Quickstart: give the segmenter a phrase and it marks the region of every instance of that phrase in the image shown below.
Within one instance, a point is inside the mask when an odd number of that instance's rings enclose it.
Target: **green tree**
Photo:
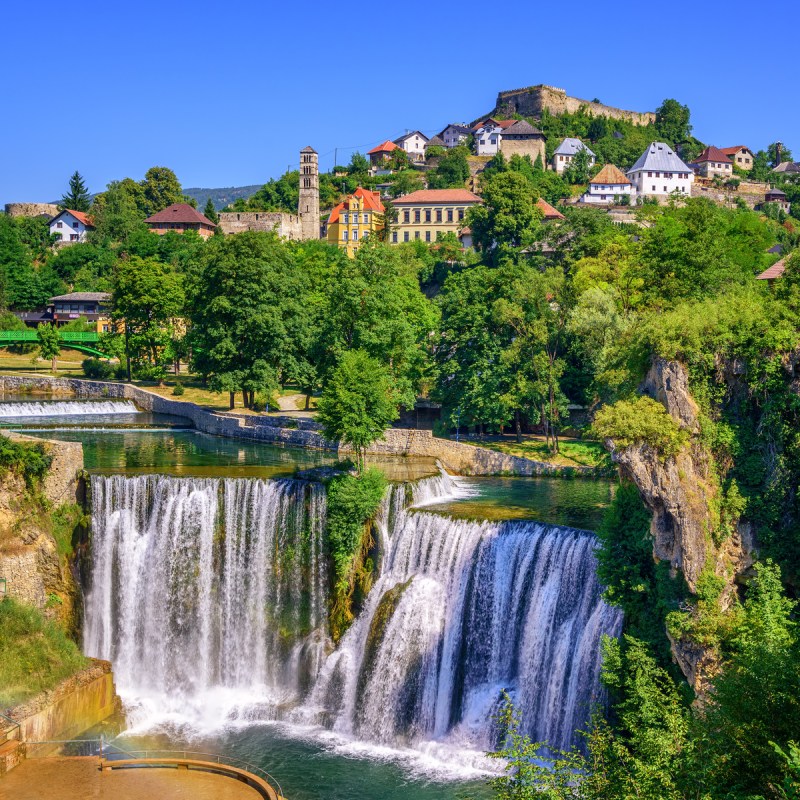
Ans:
[[[352,176],[361,177],[368,175],[370,166],[368,159],[362,154],[356,150],[353,154],[347,169],[348,174]]]
[[[432,189],[463,188],[470,177],[470,171],[468,159],[469,152],[466,147],[460,145],[449,149],[441,158],[437,166],[428,176],[428,187]]]
[[[96,197],[92,207],[92,213],[96,229],[91,235],[92,243],[106,245],[112,242],[125,242],[134,232],[147,230],[144,224],[145,213],[139,209],[139,204],[143,201],[141,186],[127,177],[122,181],[112,181],[105,192]]]
[[[175,203],[186,202],[180,183],[172,170],[166,167],[152,167],[146,171],[142,184],[142,201],[140,210],[147,218]]]
[[[691,135],[690,112],[688,106],[680,104],[676,99],[665,99],[657,109],[655,126],[658,136],[664,141],[674,147],[689,139]]]
[[[326,438],[350,446],[355,453],[358,472],[363,473],[366,449],[375,441],[382,438],[385,430],[398,416],[398,402],[393,380],[389,370],[362,350],[352,350],[343,354],[327,383],[319,402],[318,419],[323,427],[323,433]]]
[[[776,167],[779,163],[792,162],[792,154],[791,150],[781,143],[775,142],[769,145],[767,149],[767,159],[770,167]],[[779,151],[779,143],[780,145],[780,154]]]
[[[83,178],[78,171],[75,171],[69,180],[69,187],[68,192],[63,195],[59,204],[60,209],[68,209],[83,212],[87,212],[91,204],[91,198]]]
[[[204,209],[203,214],[206,218],[215,223],[218,223],[219,217],[214,205],[213,200],[209,197],[206,204]]]
[[[392,176],[392,183],[389,191],[392,197],[397,197],[408,194],[423,188],[424,184],[420,173],[412,169],[403,169]]]
[[[588,183],[591,163],[591,158],[586,148],[581,146],[572,159],[564,174],[567,181],[572,184],[584,184]]]
[[[48,323],[38,325],[37,329],[38,351],[41,358],[51,360],[51,369],[54,374],[57,370],[57,359],[60,353],[60,340],[58,328]]]

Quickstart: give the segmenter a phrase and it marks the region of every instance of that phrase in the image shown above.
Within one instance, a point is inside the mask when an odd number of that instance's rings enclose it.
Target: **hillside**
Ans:
[[[252,195],[261,188],[262,184],[238,187],[216,188],[188,188],[183,190],[184,194],[196,200],[198,207],[202,209],[206,204],[209,197],[211,198],[215,208],[218,211],[239,199],[246,199]]]

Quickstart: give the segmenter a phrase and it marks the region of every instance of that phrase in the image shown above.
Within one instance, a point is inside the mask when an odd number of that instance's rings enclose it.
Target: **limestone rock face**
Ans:
[[[683,428],[693,433],[699,433],[699,410],[689,391],[688,382],[688,376],[684,367],[680,363],[660,358],[656,358],[639,390],[664,405],[670,415]]]

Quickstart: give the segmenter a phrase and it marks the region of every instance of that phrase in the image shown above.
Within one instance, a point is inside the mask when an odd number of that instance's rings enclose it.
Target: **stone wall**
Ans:
[[[547,160],[546,156],[545,139],[508,139],[501,137],[499,149],[508,160],[512,155],[529,156],[534,165],[537,157],[541,157],[543,167],[546,166]]]
[[[624,120],[637,125],[647,125],[655,122],[655,112],[635,112],[617,108],[594,102],[568,96],[564,89],[543,85],[529,87],[499,92],[495,111],[508,116],[518,114],[522,116],[540,118],[544,109],[555,115],[574,113],[582,109],[591,115]]]
[[[5,205],[5,213],[11,217],[33,217],[44,216],[51,218],[55,216],[59,213],[59,209],[56,204],[48,203],[9,203]]]
[[[196,429],[206,433],[234,438],[256,440],[282,446],[294,446],[318,449],[337,450],[337,445],[325,439],[320,432],[320,426],[313,419],[276,416],[262,416],[210,411],[192,403],[169,399],[130,384],[59,378],[2,376],[0,380],[0,390],[18,392],[27,390],[68,392],[77,397],[131,399],[142,410],[174,415],[190,420]],[[465,475],[520,475],[524,476],[558,474],[595,475],[596,471],[590,467],[575,467],[561,468],[546,463],[500,453],[470,444],[434,437],[431,431],[399,428],[386,430],[384,440],[374,443],[368,450],[368,455],[419,456],[437,459],[449,472]],[[338,452],[344,455],[351,451],[339,446]]]
[[[20,724],[21,741],[28,743],[72,739],[112,716],[120,710],[120,702],[116,694],[111,665],[109,661],[93,660],[89,666],[58,684],[55,688],[41,693],[25,703],[2,712]],[[36,755],[44,755],[41,749],[37,747]]]
[[[751,210],[765,202],[765,193],[769,188],[766,184],[762,184],[742,181],[736,190],[727,190],[713,186],[710,180],[696,178],[691,188],[691,196],[696,197],[705,197],[720,205],[735,208],[739,199],[745,202]]]
[[[273,231],[283,238],[293,240],[302,240],[302,227],[300,217],[296,215],[282,212],[219,212],[219,228],[226,234],[233,234],[248,231],[259,231],[264,232]]]

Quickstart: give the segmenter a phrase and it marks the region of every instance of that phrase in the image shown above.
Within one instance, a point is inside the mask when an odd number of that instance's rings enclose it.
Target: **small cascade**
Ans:
[[[0,418],[24,418],[49,417],[127,414],[140,413],[133,401],[125,400],[91,401],[75,400],[69,401],[38,401],[0,402]]]
[[[87,595],[85,643],[88,654],[113,660],[120,693],[147,706],[144,724],[168,711],[218,726],[232,718],[320,725],[344,736],[382,745],[425,748],[432,743],[482,751],[496,744],[494,717],[504,688],[519,704],[524,732],[555,747],[569,747],[599,700],[600,636],[620,632],[621,615],[603,603],[595,574],[595,538],[588,532],[530,522],[482,522],[458,520],[420,510],[427,504],[470,494],[469,483],[443,475],[391,487],[375,520],[377,556],[374,583],[357,618],[335,649],[327,634],[328,584],[324,542],[325,488],[300,480],[197,479],[150,476],[92,478],[93,540],[91,583]]]

